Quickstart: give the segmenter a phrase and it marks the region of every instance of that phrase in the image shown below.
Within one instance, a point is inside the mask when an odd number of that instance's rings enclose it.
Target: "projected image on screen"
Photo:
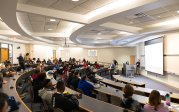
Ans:
[[[145,46],[145,69],[148,71],[159,74],[163,75],[163,41],[159,42],[155,43],[156,42],[146,45]]]

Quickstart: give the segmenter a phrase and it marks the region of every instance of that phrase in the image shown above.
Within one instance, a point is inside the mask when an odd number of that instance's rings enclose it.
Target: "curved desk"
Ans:
[[[11,77],[12,78],[6,77],[3,79],[7,81],[7,83],[5,84],[3,84],[3,86],[0,90],[0,91],[5,93],[9,96],[15,96],[13,97],[17,100],[16,101],[20,102],[19,109],[18,111],[21,112],[32,112],[21,99],[18,93],[17,92],[16,87],[16,83],[20,76],[21,75],[15,75],[15,80],[11,79],[13,78]],[[9,88],[10,81],[10,79],[14,88],[12,89]],[[26,74],[25,72],[24,76]]]
[[[89,97],[85,95],[82,95],[82,99],[79,99],[79,104],[80,108],[81,108],[86,111],[91,112],[122,112],[126,110],[122,108],[105,102]],[[21,103],[19,107],[19,112],[32,112],[25,104],[21,99],[19,96],[19,94],[17,92],[16,87],[18,84],[19,83],[27,77],[29,77],[33,71],[30,71],[21,75],[15,75],[16,80],[13,81],[13,85],[14,87],[13,89],[9,89],[8,85],[9,82],[7,84],[3,85],[2,93],[3,92],[4,92],[11,96],[14,96],[16,100],[20,102]],[[66,91],[68,91],[73,94],[78,92],[75,91],[68,88],[66,88]],[[5,79],[5,80],[9,81],[10,79],[11,78],[9,78]],[[127,111],[130,112],[132,111]]]
[[[145,87],[145,83],[133,81],[131,79],[123,77],[119,75],[113,75],[114,79],[118,81],[119,82],[126,83],[124,84],[129,84],[140,87]]]

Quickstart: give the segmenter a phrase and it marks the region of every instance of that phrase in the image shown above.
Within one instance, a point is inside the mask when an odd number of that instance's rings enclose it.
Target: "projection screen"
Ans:
[[[159,38],[148,41],[145,42],[145,70],[151,72],[163,75],[163,38],[161,38],[163,37]]]

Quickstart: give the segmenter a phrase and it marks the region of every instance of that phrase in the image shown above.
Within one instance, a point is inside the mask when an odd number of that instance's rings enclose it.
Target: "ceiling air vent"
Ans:
[[[140,22],[145,22],[154,20],[155,18],[144,13],[140,12],[141,13],[137,13],[133,15],[128,17],[129,19],[133,20],[137,21],[136,20]]]

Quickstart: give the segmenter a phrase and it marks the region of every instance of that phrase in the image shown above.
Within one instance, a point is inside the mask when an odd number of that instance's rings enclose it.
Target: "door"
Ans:
[[[56,59],[56,50],[53,50],[53,59]]]
[[[135,64],[135,55],[131,55],[130,58],[130,64],[133,65]]]
[[[9,59],[7,58],[9,57],[8,54],[8,49],[6,48],[1,48],[1,62],[3,62]]]

